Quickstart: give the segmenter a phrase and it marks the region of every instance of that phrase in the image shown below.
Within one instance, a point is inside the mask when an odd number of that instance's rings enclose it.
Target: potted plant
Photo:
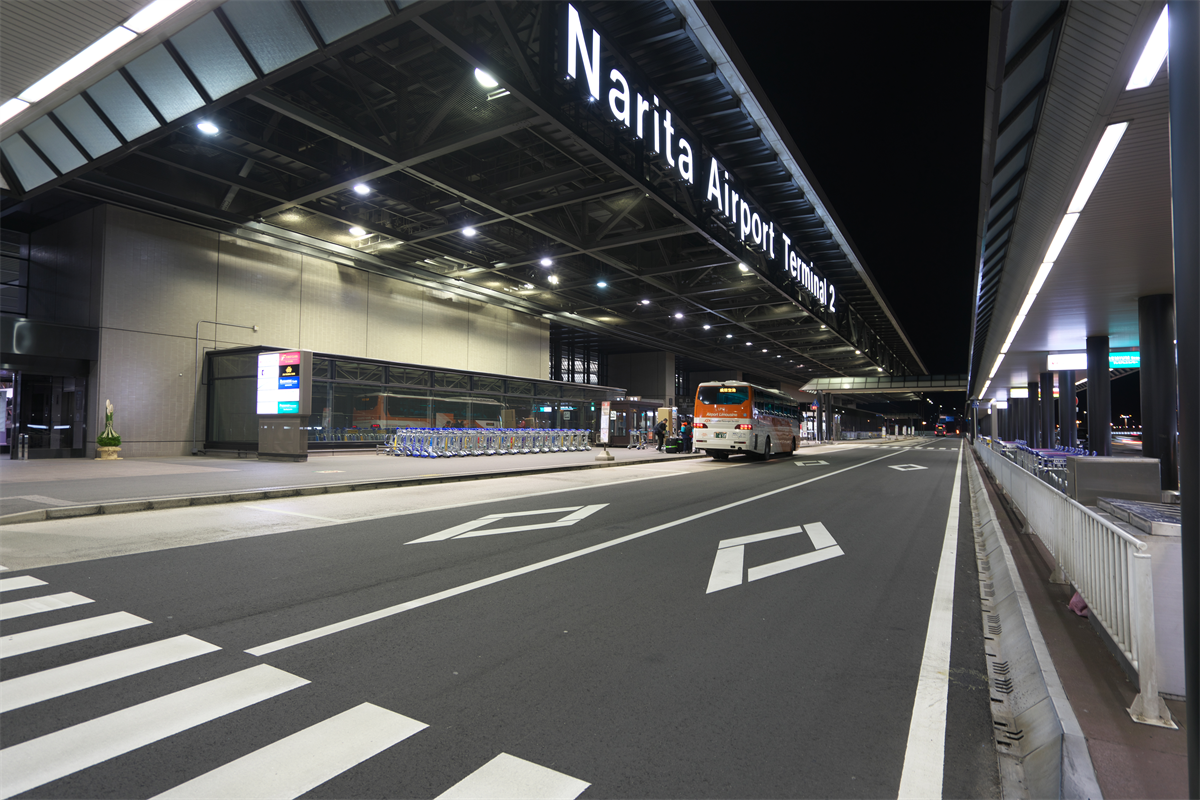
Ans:
[[[110,400],[106,400],[106,423],[104,431],[96,438],[98,456],[95,460],[120,460],[118,454],[120,450],[121,438],[113,429],[113,420],[114,408]]]

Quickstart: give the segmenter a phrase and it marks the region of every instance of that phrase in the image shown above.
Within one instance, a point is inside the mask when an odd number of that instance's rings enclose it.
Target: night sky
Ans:
[[[968,365],[983,126],[989,4],[980,0],[965,2],[764,2],[742,0],[714,4],[788,130],[928,370],[934,374],[967,373]]]

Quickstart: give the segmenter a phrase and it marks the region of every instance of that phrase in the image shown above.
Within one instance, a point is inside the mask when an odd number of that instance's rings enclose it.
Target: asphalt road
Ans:
[[[937,748],[908,745],[959,456],[959,439],[902,449],[865,446],[762,462],[683,461],[644,479],[620,479],[622,468],[589,472],[590,483],[503,495],[491,481],[460,486],[449,502],[428,509],[395,493],[392,508],[343,508],[337,521],[326,515],[331,497],[295,498],[280,506],[298,529],[0,574],[0,582],[31,576],[46,585],[1,584],[0,699],[0,797],[150,797],[178,787],[179,796],[244,797],[263,782],[275,795],[338,798],[471,796],[556,797],[896,797],[905,773],[941,759],[944,796],[999,797],[967,493],[949,525],[953,587],[945,735]],[[99,620],[124,629],[49,646],[41,640]],[[206,518],[204,508],[138,514],[138,524]],[[245,528],[268,524],[260,503],[238,510]]]

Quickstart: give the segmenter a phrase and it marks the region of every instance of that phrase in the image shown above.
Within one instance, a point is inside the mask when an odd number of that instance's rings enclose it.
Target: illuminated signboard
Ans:
[[[1029,395],[1029,391],[1027,387],[1014,387],[1010,389],[1009,394],[1010,399],[1028,399]]]
[[[704,202],[728,222],[730,231],[745,244],[772,260],[823,307],[834,313],[837,294],[834,286],[821,276],[791,248],[792,239],[763,212],[755,208],[733,182],[733,177],[711,154],[704,165],[703,154],[697,154],[682,121],[678,120],[654,92],[630,82],[617,64],[601,64],[602,47],[600,33],[592,28],[585,34],[584,23],[577,9],[569,2],[566,6],[565,36],[561,37],[565,51],[560,62],[565,66],[564,79],[580,82],[592,103],[602,103],[611,121],[644,143],[649,152],[665,161],[680,181],[690,187],[696,184],[698,167],[703,170]]]
[[[1068,354],[1052,354],[1048,356],[1048,371],[1062,371],[1069,370],[1082,371],[1087,369],[1087,353],[1070,353]],[[1140,368],[1140,351],[1128,351],[1126,352],[1114,352],[1109,354],[1109,369],[1128,368]]]
[[[281,415],[306,416],[311,413],[312,352],[308,351],[260,352],[258,359],[256,410],[258,415]]]

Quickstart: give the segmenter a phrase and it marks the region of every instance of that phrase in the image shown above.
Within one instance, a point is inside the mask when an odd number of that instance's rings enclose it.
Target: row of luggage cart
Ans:
[[[432,458],[527,454],[584,451],[591,450],[589,431],[572,429],[449,429],[401,428],[388,435],[375,452],[396,456]]]
[[[1066,491],[1066,459],[1071,456],[1096,456],[1097,452],[1079,448],[1066,447],[1059,445],[1052,449],[1044,449],[1030,448],[1024,439],[1007,443],[1006,452],[1014,461],[1025,469],[1057,487],[1062,491]]]

